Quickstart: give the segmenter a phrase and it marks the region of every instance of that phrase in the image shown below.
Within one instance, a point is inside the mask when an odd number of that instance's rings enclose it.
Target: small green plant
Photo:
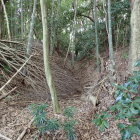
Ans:
[[[41,134],[43,134],[47,132],[47,131],[52,132],[56,131],[57,130],[58,130],[60,125],[58,120],[54,119],[48,119],[47,116],[46,108],[49,106],[45,104],[40,105],[34,104],[33,104],[29,106],[29,108],[34,116],[34,122],[36,126],[40,133]]]
[[[122,136],[121,140],[122,138],[122,140],[131,139],[131,138],[133,135],[134,134],[139,135],[140,137],[140,121],[139,123],[131,124],[132,125],[127,125],[120,123],[118,125],[119,130],[120,128],[120,132]]]
[[[64,127],[64,131],[66,132],[68,140],[69,139],[70,140],[74,140],[76,136],[75,131],[75,127],[74,129],[76,122],[75,120],[68,120],[70,121],[65,121],[63,125]]]
[[[115,113],[115,119],[128,119],[129,123],[129,125],[123,124],[118,124],[118,127],[122,136],[121,140],[131,139],[133,135],[134,134],[135,134],[140,136],[140,119],[139,121],[140,113],[140,97],[138,96],[139,92],[138,92],[140,84],[140,71],[134,71],[132,76],[130,77],[129,78],[127,82],[121,85],[113,85],[116,87],[116,91],[114,96],[115,100],[115,104],[109,108],[109,112],[110,111],[113,113]],[[109,126],[109,125],[106,119],[108,116],[109,115],[100,114],[102,115],[97,115],[95,119],[93,121],[98,128],[99,126],[99,130],[104,131],[106,127],[107,129]],[[140,66],[140,61],[136,62],[135,66],[138,67]]]
[[[59,129],[60,125],[59,121],[55,119],[49,119],[46,124],[46,130],[50,132],[54,132]]]
[[[29,106],[29,108],[34,117],[34,123],[38,129],[41,134],[45,133],[46,131],[46,124],[47,122],[46,117],[47,115],[46,108],[49,106],[45,104],[40,105],[36,104],[33,104]]]
[[[29,106],[29,108],[34,117],[34,123],[42,136],[44,134],[48,131],[52,133],[58,130],[59,130],[60,127],[64,128],[65,133],[66,131],[67,137],[70,140],[74,140],[76,138],[75,127],[76,121],[73,119],[75,110],[77,110],[73,107],[69,107],[65,108],[63,113],[66,118],[66,120],[61,124],[58,120],[54,119],[47,118],[47,112],[46,110],[48,106],[47,104],[43,104],[39,105],[37,104],[33,104]]]
[[[116,115],[116,119],[124,119],[126,118],[131,119],[131,118],[139,116],[140,112],[140,104],[139,99],[140,101],[139,97],[135,97],[137,98],[134,98],[134,100],[129,99],[128,102],[126,99],[125,102],[120,100],[121,101],[117,103],[110,108],[110,110],[117,113]]]
[[[96,118],[95,116],[96,119],[93,119],[92,122],[98,127],[100,131],[103,131],[107,128],[109,128],[109,124],[107,120],[110,116],[111,118],[111,115],[109,114],[106,113],[108,112],[104,112],[100,115],[96,115]]]
[[[63,112],[64,116],[66,116],[68,118],[73,118],[74,114],[76,110],[74,107],[68,107],[64,109],[64,114]]]
[[[64,113],[63,113],[66,118],[66,120],[65,120],[63,125],[64,129],[65,133],[66,131],[67,137],[69,140],[73,140],[77,137],[76,136],[75,130],[76,120],[74,120],[74,114],[76,110],[74,107],[68,107],[64,109]]]

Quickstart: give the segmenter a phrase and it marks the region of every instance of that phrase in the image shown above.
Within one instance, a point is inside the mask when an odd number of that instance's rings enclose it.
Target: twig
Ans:
[[[7,85],[12,81],[12,80],[21,70],[23,68],[33,55],[31,55],[25,62],[17,71],[5,84],[0,88],[0,93],[6,86]]]
[[[4,99],[6,97],[18,87],[15,87],[7,93],[1,96],[0,95],[0,100]]]
[[[0,133],[0,138],[4,139],[5,140],[11,140],[11,139],[1,134]]]
[[[25,127],[21,134],[18,136],[17,140],[22,140],[26,133],[28,129],[29,127],[30,129],[32,122],[33,124],[34,118],[32,118],[32,120],[28,123],[27,127]]]

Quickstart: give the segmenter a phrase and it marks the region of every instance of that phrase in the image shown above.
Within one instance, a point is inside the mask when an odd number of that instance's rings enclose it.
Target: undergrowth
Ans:
[[[48,106],[47,104],[43,104],[39,105],[37,104],[33,104],[29,106],[29,108],[31,112],[34,117],[34,123],[39,132],[40,135],[43,136],[48,132],[50,132],[52,134],[57,131],[57,130],[62,129],[64,130],[66,134],[68,139],[71,140],[75,140],[76,136],[75,129],[76,122],[74,118],[74,114],[76,110],[75,109],[74,107],[69,107],[65,108],[63,113],[65,117],[65,121],[63,122],[59,122],[61,121],[54,118],[48,118],[47,114],[47,110],[46,110]]]
[[[52,133],[59,129],[60,125],[58,120],[54,119],[47,118],[47,113],[46,108],[49,106],[45,104],[38,105],[36,104],[33,104],[29,106],[29,107],[31,111],[34,116],[34,123],[38,130],[39,130],[40,134],[43,134],[48,131]]]
[[[115,99],[115,104],[109,108],[108,109],[107,111],[97,115],[93,120],[93,122],[99,129],[99,130],[103,131],[107,128],[109,128],[109,124],[108,119],[111,115],[109,114],[114,114],[114,119],[119,119],[117,120],[124,119],[122,120],[128,119],[129,123],[130,124],[127,124],[119,123],[118,126],[119,129],[121,134],[121,140],[131,139],[134,134],[140,136],[140,98],[139,94],[140,76],[140,71],[134,71],[132,76],[128,78],[127,82],[121,85],[119,85],[115,84],[116,89],[114,97]],[[140,66],[140,61],[139,61],[135,64],[136,68]]]
[[[63,125],[64,129],[65,133],[66,131],[67,137],[69,140],[74,140],[76,137],[75,129],[74,128],[76,124],[76,120],[74,120],[74,114],[76,110],[74,107],[67,107],[66,109],[65,107],[64,113],[63,113],[66,118],[66,120],[65,120]]]

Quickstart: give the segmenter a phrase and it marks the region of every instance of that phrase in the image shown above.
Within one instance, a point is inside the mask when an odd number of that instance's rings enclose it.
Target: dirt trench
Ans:
[[[18,93],[19,93],[23,100],[39,101],[50,100],[50,96],[49,89],[47,85],[44,69],[43,60],[42,56],[43,56],[42,48],[42,44],[36,44],[33,49],[36,54],[37,51],[37,55],[33,56],[30,62],[29,66],[27,66],[29,71],[28,74],[28,76],[22,80],[20,80],[24,78],[22,77],[18,76],[15,82],[15,85],[20,85],[18,86],[19,88]],[[79,75],[76,74],[75,69],[72,68],[69,59],[67,62],[65,66],[64,65],[64,58],[61,57],[56,54],[54,54],[51,58],[50,56],[50,61],[52,72],[53,77],[57,92],[59,99],[65,99],[73,97],[73,95],[76,96],[81,94],[82,88],[82,84],[81,86]]]
[[[53,73],[53,76],[55,80],[55,84],[58,92],[59,100],[62,110],[68,106],[74,106],[77,110],[75,117],[78,122],[76,129],[77,140],[117,140],[121,137],[119,131],[116,124],[121,122],[119,121],[115,121],[111,119],[109,120],[110,124],[110,128],[101,133],[91,122],[91,120],[95,114],[105,110],[114,103],[113,96],[109,94],[108,90],[99,90],[99,88],[95,88],[100,91],[99,98],[100,103],[95,107],[89,102],[81,98],[81,96],[87,92],[89,87],[94,85],[99,80],[104,77],[99,76],[95,69],[95,64],[93,60],[79,62],[75,64],[75,68],[71,69],[69,60],[65,68],[63,65],[63,59],[56,55],[51,58],[51,65]],[[32,59],[32,65],[29,65],[29,77],[23,81],[23,77],[19,75],[14,81],[11,86],[16,85],[19,87],[17,91],[13,93],[6,98],[0,102],[0,133],[12,139],[12,140],[16,140],[23,130],[31,120],[32,116],[27,106],[34,103],[45,103],[49,104],[48,115],[49,117],[53,117],[61,119],[64,117],[54,114],[52,108],[49,96],[49,91],[47,86],[43,67],[42,52],[39,52],[38,57],[34,56]],[[118,65],[118,73],[122,79],[118,79],[123,81],[123,77],[119,74],[125,75],[124,74],[127,70],[127,61],[123,59],[119,59],[121,55],[119,51],[116,56],[116,60]],[[49,135],[46,135],[46,140],[67,140],[65,132],[61,130],[53,137]],[[32,125],[29,131],[25,136],[23,140],[33,140],[37,134],[36,128]],[[136,136],[133,140],[140,140]],[[106,62],[106,60],[103,61]],[[86,96],[83,97],[86,98]]]

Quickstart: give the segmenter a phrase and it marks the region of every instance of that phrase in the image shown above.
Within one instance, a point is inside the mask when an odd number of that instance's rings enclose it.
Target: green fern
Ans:
[[[63,125],[64,129],[65,133],[66,131],[67,137],[69,140],[74,140],[76,137],[75,128],[76,122],[77,121],[72,118],[74,118],[74,114],[76,110],[74,107],[69,107],[65,108],[63,113],[66,118],[66,120]]]
[[[63,112],[64,116],[66,116],[68,118],[73,118],[74,114],[76,110],[74,107],[68,107],[64,109],[64,114]]]
[[[66,132],[68,140],[69,139],[70,140],[74,140],[76,137],[74,126],[75,126],[76,122],[75,120],[71,120],[69,121],[65,121],[63,125],[64,125],[64,131]]]
[[[46,130],[50,132],[54,132],[59,129],[60,125],[59,121],[55,119],[49,119],[46,124]]]
[[[29,106],[29,108],[34,116],[35,120],[34,118],[34,123],[41,134],[43,134],[47,132],[47,131],[52,132],[53,132],[59,129],[60,125],[59,121],[55,119],[47,119],[47,115],[46,108],[49,106],[46,104],[39,105],[35,104],[33,104]]]

